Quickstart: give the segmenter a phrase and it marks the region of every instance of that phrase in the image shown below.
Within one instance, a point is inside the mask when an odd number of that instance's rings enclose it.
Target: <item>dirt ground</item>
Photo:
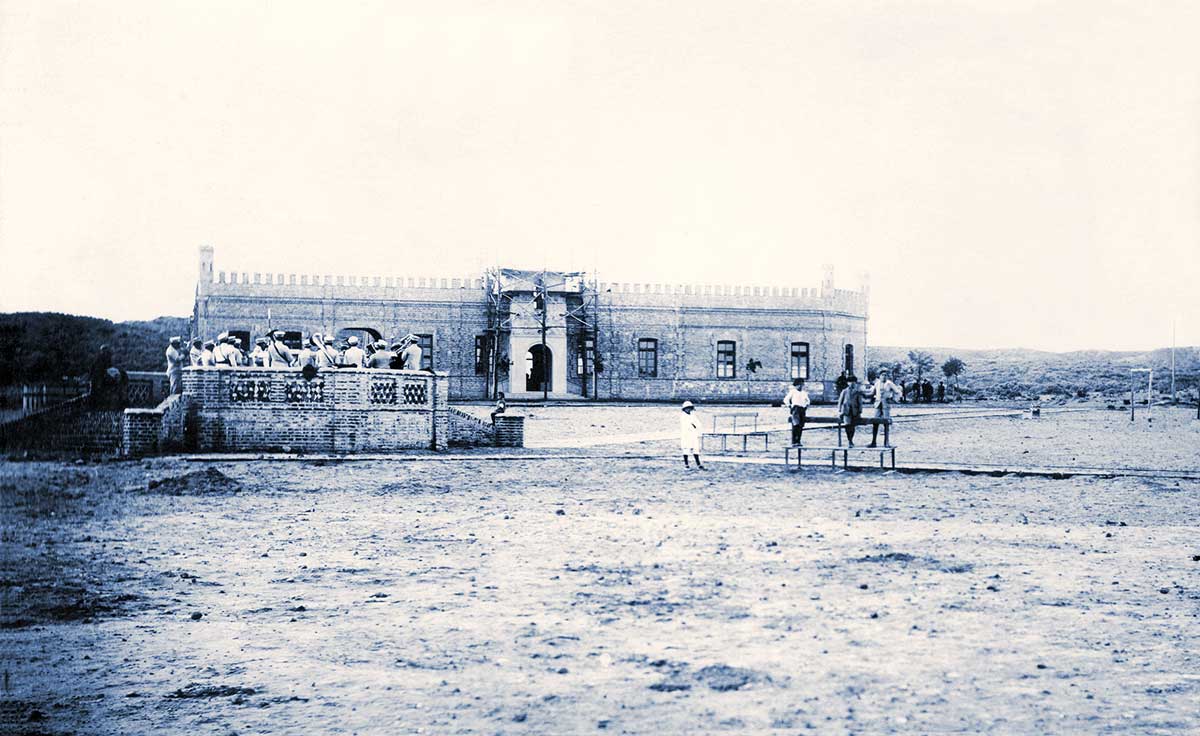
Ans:
[[[898,446],[897,465],[933,463],[1001,465],[1006,467],[1101,468],[1142,468],[1188,471],[1200,471],[1200,426],[1194,407],[1154,407],[1152,423],[1146,421],[1143,407],[1131,423],[1128,411],[1108,411],[1103,404],[1069,404],[1065,409],[1046,409],[1039,419],[1011,415],[1013,408],[990,405],[897,405],[893,414],[892,442]],[[564,449],[609,452],[669,454],[678,446],[678,407],[671,405],[576,407],[567,406],[519,407],[513,411],[526,416],[526,444],[544,450]],[[729,414],[757,413],[760,425],[772,430],[769,453],[761,453],[761,441],[748,443],[751,455],[777,457],[790,437],[785,410],[760,404],[702,406],[699,410],[703,429],[710,430],[715,417],[719,429],[730,426]],[[805,433],[805,444],[837,444],[836,430],[830,425],[810,424]],[[834,410],[829,405],[810,408],[809,416],[834,417]],[[858,428],[858,444],[870,442],[870,428]],[[861,464],[877,463],[877,458],[860,456]],[[708,439],[705,447],[720,448],[719,440]],[[471,411],[487,416],[484,407],[466,407]],[[740,450],[740,443],[734,438],[729,446]]]
[[[0,465],[3,686],[0,731],[19,734],[484,733],[676,733],[802,731],[825,733],[1197,733],[1200,729],[1200,481],[1168,478],[1032,478],[812,470],[712,462],[708,471],[684,471],[674,460],[547,459],[193,463],[177,459],[105,464],[9,463]],[[1011,420],[1038,446],[1037,425]]]

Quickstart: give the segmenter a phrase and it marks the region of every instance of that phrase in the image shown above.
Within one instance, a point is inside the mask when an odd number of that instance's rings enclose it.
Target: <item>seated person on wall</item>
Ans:
[[[506,409],[506,400],[504,392],[498,392],[494,408],[490,415],[494,426],[496,419],[498,415],[505,413]]]

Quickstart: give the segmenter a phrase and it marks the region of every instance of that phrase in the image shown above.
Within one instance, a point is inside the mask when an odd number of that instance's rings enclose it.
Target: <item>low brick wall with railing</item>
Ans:
[[[447,375],[416,371],[346,369],[322,371],[308,380],[296,369],[230,368],[185,368],[183,382],[191,420],[189,442],[199,451],[295,451],[343,454],[362,452],[386,452],[408,449],[445,449],[451,439]]]

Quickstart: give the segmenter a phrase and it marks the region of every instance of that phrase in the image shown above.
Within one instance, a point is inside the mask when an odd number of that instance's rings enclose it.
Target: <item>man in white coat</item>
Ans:
[[[695,458],[697,469],[707,470],[702,464],[699,456],[701,443],[700,419],[695,412],[695,408],[692,402],[686,401],[682,403],[680,419],[680,429],[681,435],[680,444],[686,469],[690,466],[688,455],[691,454]]]

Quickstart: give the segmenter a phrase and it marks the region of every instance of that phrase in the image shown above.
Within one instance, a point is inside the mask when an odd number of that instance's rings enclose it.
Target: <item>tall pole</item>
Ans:
[[[548,399],[548,382],[546,353],[547,353],[546,337],[547,327],[546,316],[548,309],[548,295],[546,285],[546,272],[543,268],[541,283],[539,287],[541,294],[541,302],[542,306],[541,315],[541,378],[543,389],[543,400]]]

